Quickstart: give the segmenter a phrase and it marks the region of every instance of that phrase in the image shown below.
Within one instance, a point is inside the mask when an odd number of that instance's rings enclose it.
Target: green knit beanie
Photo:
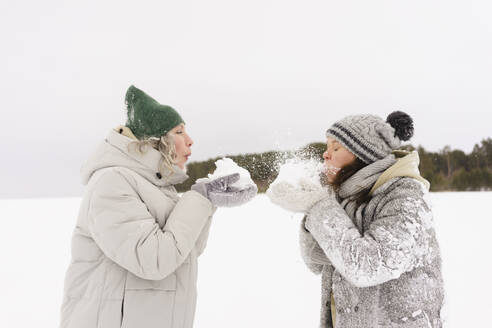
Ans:
[[[184,122],[180,115],[172,107],[158,103],[158,102],[141,90],[132,85],[128,89],[125,97],[125,101],[127,108],[127,119],[126,126],[131,129],[135,136],[140,139],[143,139],[147,137],[159,137],[164,135],[175,127]]]

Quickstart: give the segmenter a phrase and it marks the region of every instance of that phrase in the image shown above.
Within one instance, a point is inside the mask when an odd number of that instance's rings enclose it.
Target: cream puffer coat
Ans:
[[[72,259],[66,274],[60,328],[112,328],[116,327],[133,328],[139,327],[154,328],[187,328],[193,326],[196,301],[197,259],[206,245],[212,215],[215,209],[208,199],[194,191],[185,192],[180,198],[173,186],[186,180],[186,174],[177,167],[164,174],[158,173],[158,166],[161,154],[152,148],[143,154],[129,150],[129,146],[134,140],[124,135],[131,136],[131,131],[121,129],[111,132],[82,169],[83,182],[87,184],[72,240]]]

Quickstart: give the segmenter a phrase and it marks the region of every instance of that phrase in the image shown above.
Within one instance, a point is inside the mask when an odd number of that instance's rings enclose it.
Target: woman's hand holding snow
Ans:
[[[210,200],[215,206],[222,207],[232,207],[239,206],[246,203],[255,197],[258,191],[257,187],[251,179],[248,171],[240,167],[230,159],[225,158],[215,163],[217,168],[213,174],[209,174],[208,178],[200,179],[190,188],[200,193]]]
[[[281,181],[273,185],[268,189],[267,194],[272,202],[289,211],[296,212],[305,213],[316,203],[320,200],[329,195],[328,189],[324,190],[324,188],[318,188],[314,185],[306,181],[301,181],[297,184],[293,184],[285,181]]]
[[[238,187],[230,186],[224,191],[214,191],[209,194],[209,198],[214,205],[221,207],[233,207],[242,205],[246,203],[252,199],[256,196],[258,190],[256,185],[250,185],[243,189],[239,189]]]
[[[331,187],[325,187],[321,185],[319,177],[322,167],[320,163],[313,161],[308,161],[298,162],[290,161],[283,165],[276,180],[272,183],[267,191],[267,195],[273,203],[289,211],[295,212],[306,213],[316,203],[322,199],[329,197],[334,197],[334,193]]]
[[[195,183],[190,189],[199,193],[210,200],[210,195],[214,193],[221,192],[225,192],[229,185],[239,180],[239,173],[229,175],[225,176],[212,180],[208,178],[198,179]]]

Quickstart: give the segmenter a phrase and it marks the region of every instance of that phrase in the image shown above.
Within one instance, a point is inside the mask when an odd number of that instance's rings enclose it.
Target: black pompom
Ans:
[[[413,136],[414,130],[413,121],[411,117],[407,114],[401,111],[395,111],[388,115],[386,122],[390,124],[395,130],[395,134],[400,140],[405,141],[409,140]]]

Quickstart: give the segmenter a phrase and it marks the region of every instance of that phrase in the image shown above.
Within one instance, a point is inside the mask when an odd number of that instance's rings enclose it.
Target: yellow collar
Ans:
[[[430,183],[420,175],[419,168],[418,168],[420,161],[417,151],[409,152],[397,150],[392,153],[397,157],[398,157],[397,162],[384,171],[378,179],[370,191],[368,195],[372,195],[375,191],[378,188],[386,182],[395,177],[410,177],[422,182],[429,191]]]

